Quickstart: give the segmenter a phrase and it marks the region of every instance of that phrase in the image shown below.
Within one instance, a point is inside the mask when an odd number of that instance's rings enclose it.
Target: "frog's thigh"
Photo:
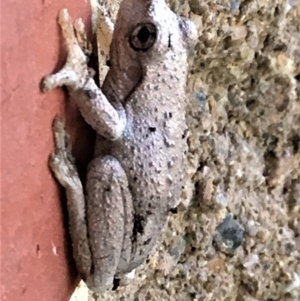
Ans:
[[[93,273],[87,281],[88,285],[95,287],[96,290],[101,291],[105,288],[109,288],[112,283],[117,270],[120,270],[120,266],[126,268],[130,262],[131,248],[131,239],[133,228],[133,207],[132,198],[128,187],[128,183],[126,173],[117,159],[111,156],[106,156],[103,158],[97,157],[89,164],[87,179],[87,205],[88,227],[90,246],[93,259]]]

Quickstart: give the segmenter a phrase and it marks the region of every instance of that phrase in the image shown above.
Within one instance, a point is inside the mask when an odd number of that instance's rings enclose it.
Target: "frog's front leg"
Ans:
[[[108,139],[113,140],[118,139],[122,134],[126,124],[126,115],[122,106],[114,107],[112,105],[96,84],[87,65],[87,58],[81,47],[86,44],[83,38],[81,24],[77,22],[77,29],[79,41],[76,37],[70,17],[66,9],[62,9],[59,14],[59,23],[68,48],[68,55],[66,65],[57,73],[45,77],[42,84],[44,91],[49,91],[59,86],[66,86],[72,97],[76,102],[81,112],[87,123],[91,125],[98,134]]]
[[[89,288],[97,292],[101,292],[111,287],[116,273],[128,272],[126,269],[130,262],[131,250],[131,238],[133,231],[133,205],[126,174],[121,165],[116,158],[109,156],[95,158],[89,165],[88,170],[86,190],[87,195],[84,196],[83,188],[69,146],[68,136],[64,128],[64,123],[60,118],[56,118],[54,122],[55,151],[50,158],[50,165],[57,179],[66,190],[70,229],[73,246],[73,252],[77,267],[82,277],[86,282]]]

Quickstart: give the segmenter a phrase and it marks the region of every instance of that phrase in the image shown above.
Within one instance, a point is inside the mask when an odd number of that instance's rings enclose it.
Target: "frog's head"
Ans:
[[[110,89],[118,88],[118,95],[122,95],[121,101],[127,98],[136,87],[142,80],[147,68],[150,66],[158,69],[171,60],[173,64],[178,64],[179,69],[182,64],[186,64],[186,59],[187,53],[195,44],[197,40],[197,33],[195,25],[191,21],[179,17],[166,5],[165,0],[124,0],[121,4],[110,49],[111,67],[108,81],[110,81]]]

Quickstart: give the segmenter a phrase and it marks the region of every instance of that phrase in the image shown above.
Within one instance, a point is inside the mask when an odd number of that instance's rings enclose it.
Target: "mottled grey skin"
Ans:
[[[61,11],[59,19],[69,50],[68,60],[65,66],[59,73],[46,77],[44,81],[44,90],[51,90],[57,86],[66,85],[79,107],[84,118],[96,131],[98,135],[95,148],[95,158],[89,163],[85,196],[68,147],[67,135],[64,130],[63,120],[57,119],[54,123],[56,150],[50,159],[50,165],[57,179],[66,189],[74,255],[78,269],[90,289],[99,292],[111,287],[113,279],[131,271],[142,263],[152,250],[165,224],[170,209],[175,206],[181,194],[186,160],[187,144],[186,140],[187,128],[185,118],[185,88],[187,72],[187,60],[188,48],[192,47],[196,40],[196,31],[193,24],[176,16],[167,6],[163,0],[124,0],[120,8],[111,45],[110,56],[111,66],[101,90],[97,86],[89,74],[86,65],[86,59],[75,36],[71,22],[66,10]],[[138,24],[149,22],[155,25],[157,30],[156,37],[148,49],[139,52],[136,42],[129,42]],[[142,43],[147,43],[147,31],[136,37]],[[83,37],[80,27],[76,22],[77,35]]]

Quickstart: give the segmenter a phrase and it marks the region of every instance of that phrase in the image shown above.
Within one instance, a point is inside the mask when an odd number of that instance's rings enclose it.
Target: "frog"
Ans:
[[[70,137],[65,128],[65,123],[63,117],[56,117],[53,123],[55,149],[49,158],[49,165],[57,181],[64,187],[66,194],[70,232],[73,246],[73,254],[79,274],[92,291],[101,293],[112,288],[115,279],[119,279],[143,264],[154,248],[162,233],[170,212],[177,204],[184,186],[188,147],[187,142],[188,129],[186,121],[186,85],[188,70],[187,58],[197,41],[197,30],[193,22],[174,13],[163,0],[123,0],[120,5],[109,50],[110,66],[101,88],[96,83],[93,73],[87,65],[88,61],[86,35],[79,19],[73,24],[67,9],[61,9],[58,19],[68,52],[66,63],[61,70],[44,78],[42,83],[45,93],[57,87],[65,86],[86,121],[96,133],[96,138],[93,158],[88,165],[85,185],[81,182],[71,148]]]

